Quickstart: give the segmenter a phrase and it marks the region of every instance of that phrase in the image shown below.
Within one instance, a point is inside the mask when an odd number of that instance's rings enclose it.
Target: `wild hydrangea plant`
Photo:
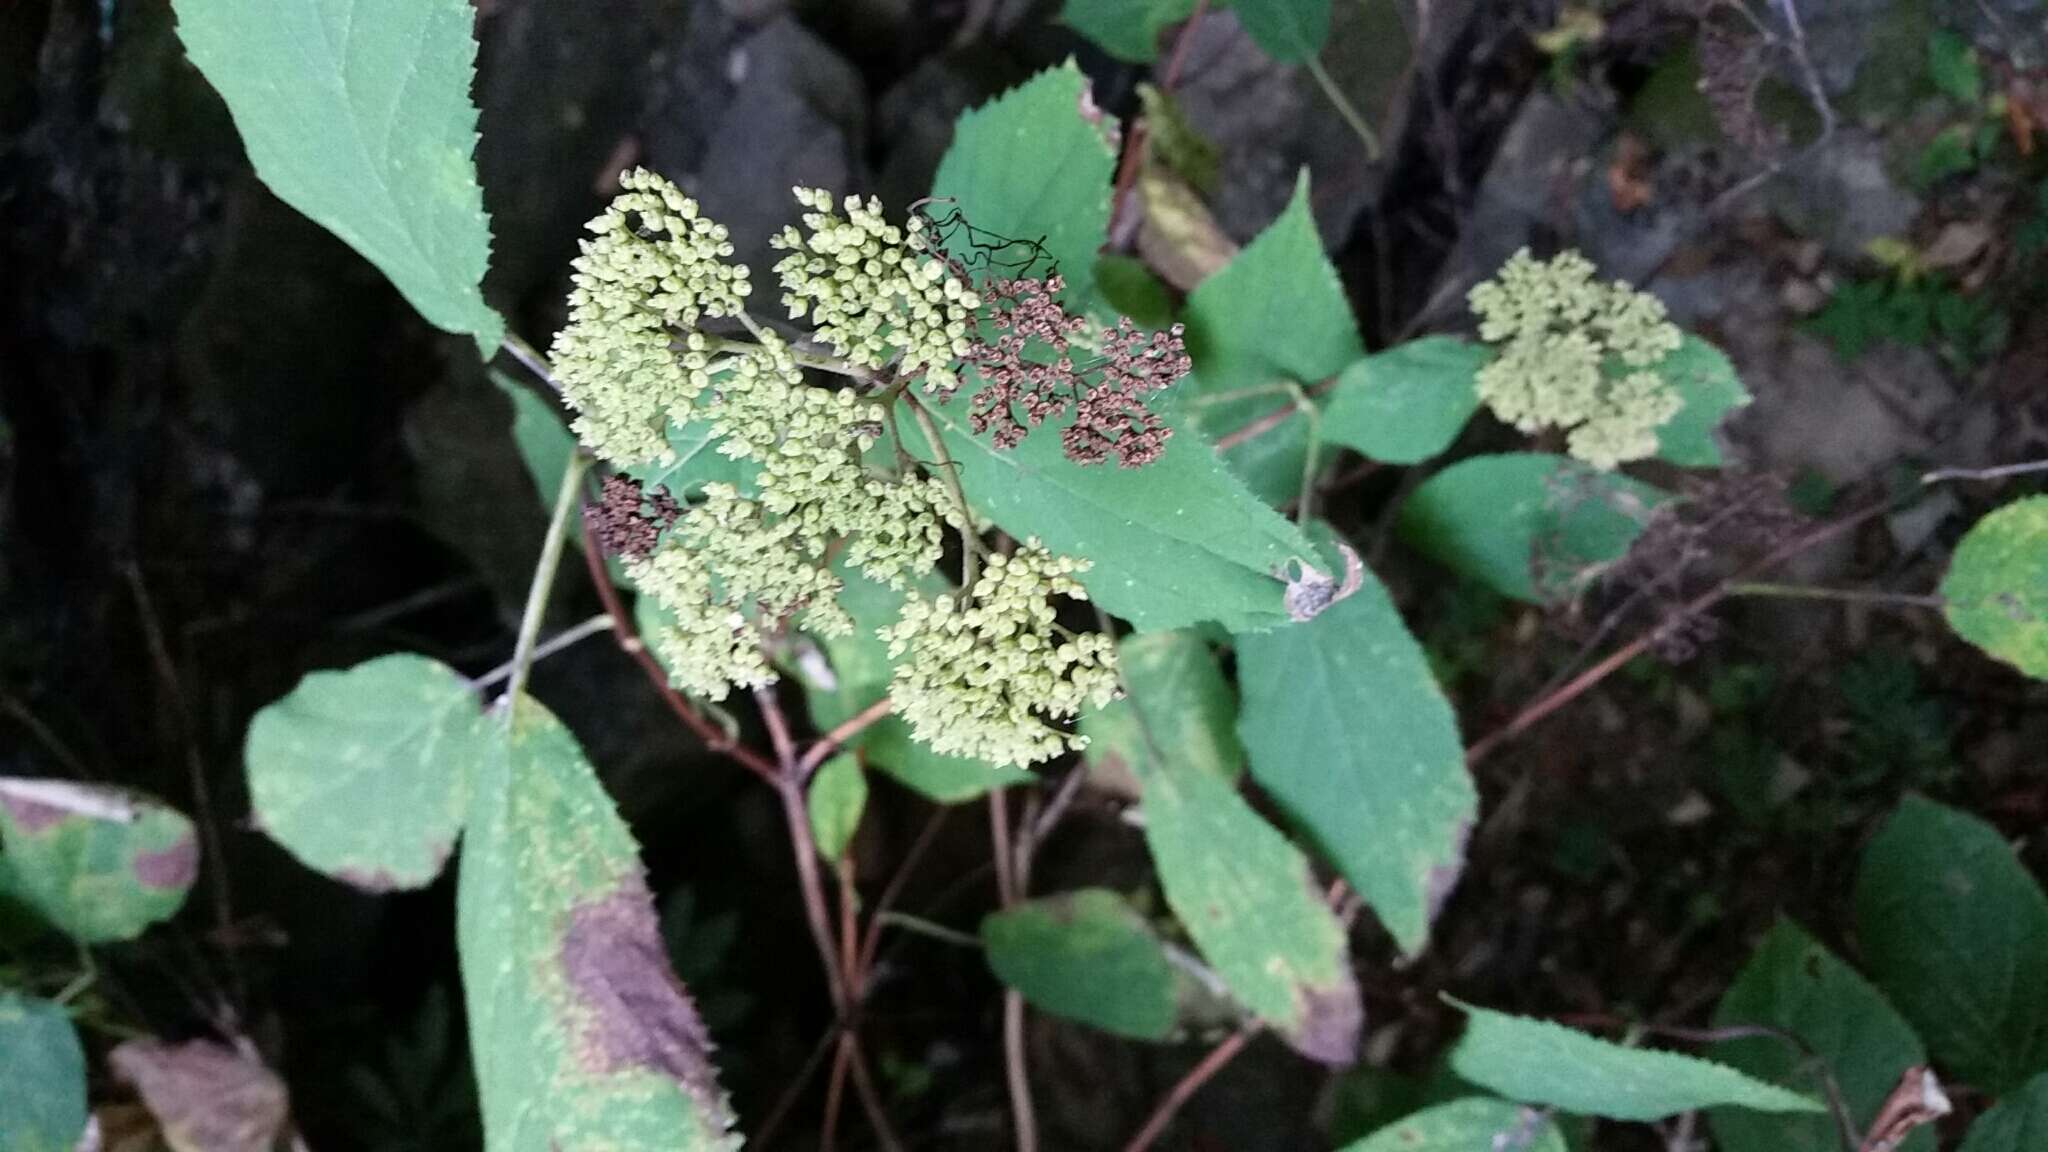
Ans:
[[[924,218],[889,224],[877,199],[845,198],[842,216],[826,190],[796,188],[804,230],[791,226],[774,239],[788,317],[813,322],[812,342],[797,348],[745,312],[750,272],[732,262],[727,234],[667,180],[639,168],[623,175],[620,196],[594,221],[575,264],[569,321],[554,342],[556,372],[585,446],[616,468],[674,459],[663,432],[670,422],[708,424],[718,453],[756,466],[752,493],[708,483],[685,511],[671,495],[610,483],[603,523],[633,582],[675,621],[653,638],[679,687],[711,701],[776,679],[770,652],[790,626],[829,638],[852,630],[834,560],[900,592],[940,564],[943,521],[960,533],[967,587],[907,604],[900,620],[879,633],[899,659],[890,697],[917,737],[938,751],[1010,766],[1039,762],[1086,743],[1049,725],[1118,694],[1114,644],[1104,635],[1077,635],[1060,626],[1051,598],[1084,599],[1085,559],[1051,554],[1032,539],[1010,554],[989,554],[946,462],[929,475],[896,443],[892,462],[873,458],[890,422],[890,403],[913,385],[941,398],[958,388],[962,360],[975,363],[988,383],[973,401],[973,426],[1014,447],[1028,429],[1073,408],[1079,418],[1062,435],[1073,460],[1140,465],[1158,457],[1167,432],[1141,401],[1187,371],[1177,331],[1141,335],[1128,319],[1098,335],[1102,356],[1076,367],[1072,344],[1091,338],[1090,323],[1059,305],[1060,278],[1008,277],[992,285],[994,342],[982,343],[975,327],[983,302],[964,269],[935,250]],[[806,366],[838,375],[837,388],[807,381]],[[707,321],[732,320],[746,335],[707,332]]]

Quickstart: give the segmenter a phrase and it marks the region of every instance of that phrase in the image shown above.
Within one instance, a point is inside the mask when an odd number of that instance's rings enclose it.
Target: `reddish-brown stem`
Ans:
[[[1176,1083],[1161,1100],[1145,1124],[1124,1148],[1124,1152],[1144,1152],[1153,1145],[1171,1123],[1179,1111],[1194,1094],[1233,1060],[1253,1038],[1263,1031],[1263,1025],[1252,1020],[1242,1026],[1214,1048]]]
[[[1128,141],[1114,181],[1111,203],[1112,221],[1107,233],[1113,237],[1118,235],[1116,223],[1122,216],[1127,198],[1132,189],[1145,148],[1147,129],[1143,120],[1135,120],[1131,127]],[[1174,46],[1161,81],[1162,91],[1170,91],[1177,82],[1192,41],[1192,32],[1206,11],[1208,0],[1197,0],[1196,5],[1177,33]]]
[[[712,722],[696,711],[670,683],[668,675],[648,651],[606,570],[586,505],[582,517],[582,549],[590,579],[606,612],[611,618],[614,633],[620,648],[635,660],[671,710],[709,749],[724,754],[766,782],[775,784],[776,770],[773,764],[752,749],[734,743]]]
[[[1005,989],[1002,1026],[1006,1079],[1012,1112],[1015,1142],[1018,1152],[1036,1152],[1038,1140],[1034,1105],[1032,1101],[1024,1031],[1024,1003],[1018,991]],[[999,789],[988,793],[990,827],[999,899],[1004,908],[1014,904],[1022,895],[1017,885],[1018,862],[1014,854],[1005,793]]]
[[[933,814],[910,847],[896,871],[877,899],[859,950],[858,968],[863,977],[873,969],[879,946],[885,913],[893,907],[915,868],[933,843],[949,811],[945,806],[936,807]]]
[[[1290,402],[1257,417],[1216,439],[1214,445],[1216,451],[1222,452],[1277,428],[1302,411],[1302,403]],[[1335,385],[1337,377],[1330,377],[1302,389],[1303,393],[1311,397],[1324,393]]]
[[[799,765],[799,775],[807,779],[825,759],[864,730],[889,715],[894,704],[886,695],[859,713],[829,730],[807,749]]]
[[[1784,545],[1680,607],[1677,611],[1582,673],[1524,707],[1508,723],[1468,747],[1466,759],[1470,767],[1583,694],[1648,649],[1657,639],[1676,623],[1709,610],[1729,596],[1733,588],[1787,560],[1848,531],[1889,510],[1893,501],[1887,499],[1808,533]]]

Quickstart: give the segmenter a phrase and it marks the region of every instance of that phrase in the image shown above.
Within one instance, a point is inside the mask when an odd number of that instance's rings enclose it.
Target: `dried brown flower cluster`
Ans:
[[[649,490],[625,475],[611,475],[602,480],[600,503],[591,511],[591,528],[604,551],[628,559],[641,559],[653,552],[663,531],[672,526],[684,511],[678,501],[664,489]]]
[[[976,434],[994,428],[994,441],[1002,449],[1016,446],[1037,426],[1073,410],[1076,421],[1061,433],[1066,456],[1080,464],[1096,464],[1114,456],[1121,467],[1136,468],[1154,461],[1162,452],[1172,429],[1144,406],[1145,397],[1174,383],[1189,371],[1180,325],[1153,334],[1140,331],[1127,317],[1102,334],[1097,358],[1077,366],[1071,347],[1087,327],[1086,319],[1068,312],[1055,298],[1064,285],[1056,273],[1042,280],[1025,278],[990,280],[981,292],[990,309],[989,323],[999,334],[993,343],[976,339],[966,356],[985,384],[972,398],[968,422]]]

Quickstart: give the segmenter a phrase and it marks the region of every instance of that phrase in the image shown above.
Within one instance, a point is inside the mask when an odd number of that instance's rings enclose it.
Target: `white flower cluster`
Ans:
[[[1034,538],[1011,556],[991,556],[965,603],[952,595],[907,600],[898,623],[879,632],[897,661],[889,693],[898,713],[910,724],[913,735],[940,753],[978,758],[999,765],[1029,765],[1084,746],[1086,740],[1051,727],[1041,718],[1066,719],[1075,716],[1085,701],[1104,706],[1119,693],[1113,639],[1098,633],[1067,635],[1057,625],[1050,596],[1087,597],[1074,575],[1087,569],[1087,562],[1049,553]]]
[[[1567,429],[1570,454],[1602,469],[1655,454],[1658,444],[1657,432],[1684,404],[1675,386],[1655,370],[1662,360],[1681,345],[1683,336],[1656,298],[1620,282],[1596,281],[1593,264],[1577,252],[1566,252],[1548,261],[1536,261],[1526,249],[1517,252],[1492,279],[1473,288],[1467,299],[1480,320],[1480,338],[1500,346],[1499,356],[1479,372],[1476,383],[1480,398],[1501,419],[1528,433],[1552,426]]]
[[[795,188],[796,200],[811,211],[801,217],[808,236],[789,226],[773,240],[774,247],[791,253],[774,267],[786,290],[783,300],[791,319],[809,316],[820,339],[855,366],[876,370],[899,355],[898,373],[905,378],[923,377],[926,389],[948,395],[959,385],[954,364],[967,354],[978,296],[931,252],[922,219],[914,216],[901,228],[885,221],[879,200],[846,196],[842,218],[827,190]]]

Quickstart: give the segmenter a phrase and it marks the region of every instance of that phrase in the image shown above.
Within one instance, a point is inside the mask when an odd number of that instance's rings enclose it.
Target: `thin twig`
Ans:
[[[1141,1129],[1125,1146],[1123,1152],[1146,1152],[1166,1130],[1180,1110],[1194,1094],[1233,1060],[1265,1028],[1259,1021],[1248,1021],[1215,1047],[1167,1092]]]
[[[508,331],[501,340],[501,347],[533,375],[558,395],[563,391],[553,374],[546,358],[522,338]]]
[[[1363,143],[1368,162],[1377,162],[1381,155],[1381,147],[1377,134],[1326,70],[1317,55],[1311,54],[1304,61],[1304,66],[1339,114]]]
[[[565,468],[520,623],[505,695],[516,710],[518,698],[523,694],[534,658],[538,637],[567,538],[570,518],[580,502],[581,479],[590,462],[581,452],[572,452]]]
[[[599,613],[539,643],[531,653],[530,662],[537,663],[574,645],[594,634],[612,628],[612,619],[608,613]],[[472,689],[482,691],[508,679],[515,668],[515,661],[509,660],[470,682]]]
[[[1921,484],[1926,485],[1947,481],[1980,481],[2001,480],[2017,476],[2048,472],[2048,460],[2033,461],[1980,469],[1947,468],[1929,472],[1921,477]]]
[[[905,854],[903,859],[875,902],[875,909],[861,944],[858,967],[864,982],[872,972],[878,950],[883,920],[900,896],[915,868],[934,842],[951,809],[942,805],[937,807]],[[864,985],[860,994],[866,995]]]
[[[864,730],[888,716],[893,706],[891,699],[885,695],[862,711],[823,734],[805,753],[799,763],[799,775],[807,779],[823,761]]]
[[[878,912],[873,919],[876,924],[900,928],[911,933],[959,947],[978,950],[984,947],[981,938],[974,934],[947,927],[914,915],[889,909]]]
[[[819,1038],[795,1076],[788,1081],[764,1120],[755,1130],[751,1137],[751,1143],[758,1148],[774,1148],[774,1137],[822,1063],[826,1053],[834,1049],[839,1030],[836,1023]]]
[[[1739,582],[1728,585],[1728,595],[1738,597],[1826,600],[1843,603],[1868,604],[1912,608],[1940,608],[1945,604],[1941,596],[1858,589],[1838,589],[1763,582]]]
[[[928,443],[944,484],[956,506],[960,519],[959,530],[962,536],[962,574],[961,587],[964,595],[972,595],[978,578],[979,555],[977,545],[978,535],[972,510],[960,481],[958,465],[952,460],[929,413],[913,394],[904,392],[902,398]]]
[[[1023,997],[1016,990],[1006,988],[1003,995],[1003,1018],[1002,1027],[1006,1077],[1011,1106],[1016,1152],[1036,1152],[1038,1145],[1037,1123],[1032,1098],[1024,1029],[1025,1022]],[[988,795],[991,837],[1000,904],[1007,908],[1023,898],[1017,880],[1019,862],[1014,855],[1006,797],[1002,790],[993,790]]]

